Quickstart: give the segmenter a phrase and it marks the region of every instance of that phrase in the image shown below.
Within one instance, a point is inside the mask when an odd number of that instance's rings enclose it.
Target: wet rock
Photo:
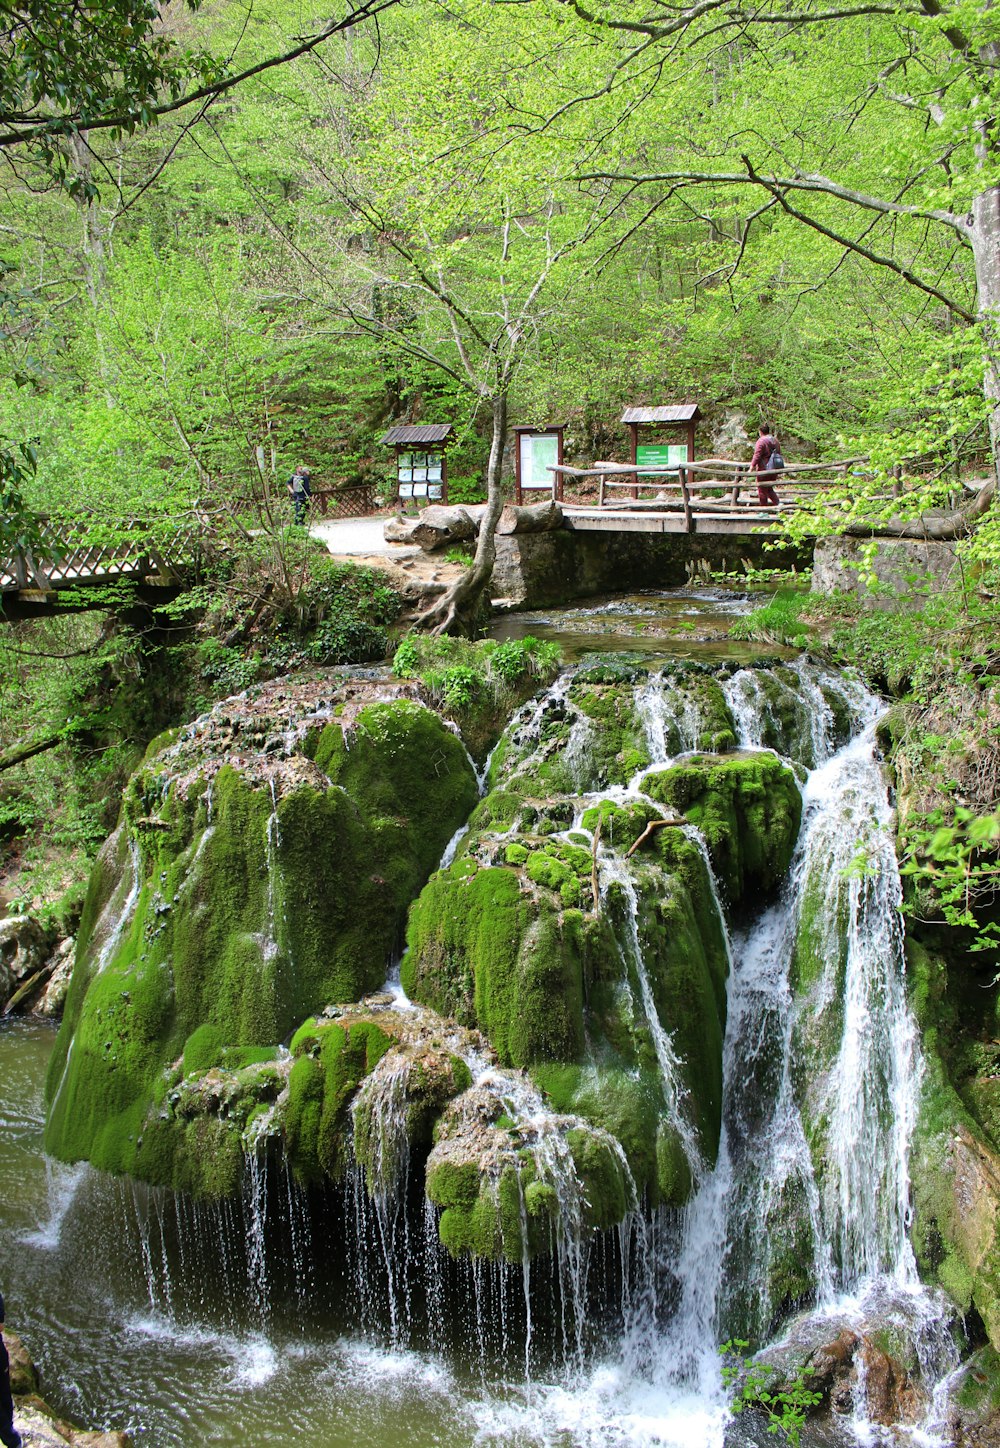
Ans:
[[[467,816],[477,794],[474,770],[460,741],[411,685],[376,674],[346,677],[322,671],[227,700],[183,729],[157,739],[125,790],[122,823],[95,863],[81,926],[70,1002],[52,1061],[62,1077],[50,1114],[45,1142],[53,1154],[199,1195],[224,1196],[238,1189],[247,1129],[243,1105],[264,1112],[278,1049],[302,1021],[331,1002],[355,1001],[381,985],[404,924],[408,904],[437,864],[448,839]],[[175,1110],[161,1107],[176,1090]]]
[[[930,1395],[921,1380],[916,1342],[926,1327],[918,1315],[909,1320],[905,1295],[896,1300],[870,1303],[870,1312],[844,1320],[806,1313],[793,1321],[782,1341],[763,1350],[755,1360],[775,1370],[773,1386],[778,1392],[805,1371],[807,1387],[823,1395],[816,1415],[828,1412],[836,1418],[861,1417],[884,1428],[920,1423],[927,1411]]]
[[[39,1381],[37,1371],[25,1345],[17,1335],[5,1329],[3,1334],[10,1361],[10,1383],[12,1393],[18,1396],[37,1393],[39,1388]]]
[[[46,963],[51,967],[51,972],[41,994],[33,1005],[35,1013],[47,1017],[61,1017],[72,974],[75,946],[75,941],[72,937],[59,941]]]
[[[131,1439],[124,1432],[83,1430],[58,1417],[38,1398],[32,1397],[15,1403],[15,1425],[21,1435],[23,1448],[131,1448]]]
[[[23,1448],[92,1448],[130,1448],[131,1440],[124,1432],[92,1431],[79,1428],[57,1416],[40,1397],[38,1373],[26,1348],[16,1334],[5,1330],[4,1337],[10,1359],[11,1389],[15,1399],[14,1423],[21,1435]]]
[[[49,938],[39,923],[32,916],[21,914],[0,919],[0,1006],[6,1003],[27,980],[39,971],[44,964],[48,948]]]

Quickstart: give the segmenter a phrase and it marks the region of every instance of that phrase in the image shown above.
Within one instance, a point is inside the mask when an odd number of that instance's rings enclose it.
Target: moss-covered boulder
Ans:
[[[729,755],[696,755],[646,777],[644,791],[671,811],[681,813],[698,828],[705,840],[714,870],[733,907],[767,898],[780,886],[790,864],[801,822],[801,795],[793,772],[771,753],[758,752]]]
[[[676,1204],[686,1200],[697,1172],[716,1158],[720,1130],[722,1045],[728,960],[725,937],[703,853],[679,830],[650,833],[631,865],[620,854],[597,856],[589,830],[598,830],[622,852],[641,837],[658,810],[646,800],[623,805],[606,801],[586,814],[578,837],[482,836],[450,868],[432,877],[411,911],[402,983],[414,998],[484,1033],[505,1065],[527,1068],[557,1114],[577,1117],[621,1144],[636,1190]],[[483,1188],[491,1201],[496,1197],[498,1176]]]
[[[458,738],[406,690],[361,683],[336,687],[326,674],[226,701],[187,730],[153,750],[126,790],[122,823],[96,865],[79,935],[73,979],[50,1073],[47,1148],[64,1159],[87,1159],[106,1169],[197,1189],[190,1167],[175,1160],[169,1132],[145,1129],[164,1101],[175,1062],[202,1071],[223,1064],[229,1051],[277,1047],[304,1018],[330,1002],[355,1000],[380,985],[402,932],[407,904],[437,863],[449,837],[466,817],[477,794],[473,770]],[[206,1190],[215,1190],[216,1167],[206,1162]]]
[[[638,1203],[627,1161],[616,1139],[581,1118],[554,1116],[526,1081],[499,1072],[453,1100],[438,1121],[435,1145],[427,1161],[426,1186],[428,1199],[440,1209],[439,1232],[442,1243],[455,1256],[518,1261],[553,1250],[561,1233],[577,1241],[589,1232],[614,1226]]]

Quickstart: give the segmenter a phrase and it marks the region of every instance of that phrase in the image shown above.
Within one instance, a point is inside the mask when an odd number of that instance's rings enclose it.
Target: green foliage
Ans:
[[[730,1405],[734,1415],[749,1409],[760,1409],[766,1416],[766,1426],[769,1434],[781,1434],[791,1448],[798,1448],[808,1412],[822,1401],[823,1394],[809,1387],[810,1376],[804,1366],[791,1381],[776,1385],[779,1376],[774,1368],[745,1359],[743,1355],[749,1346],[746,1340],[732,1339],[721,1345],[719,1351],[726,1359],[721,1368],[723,1382],[726,1387],[737,1389]]]
[[[423,634],[406,636],[398,645],[392,662],[395,676],[420,680],[436,704],[457,721],[472,753],[482,755],[494,740],[514,707],[557,672],[560,662],[559,646],[530,637],[498,643],[494,640],[471,641]]]
[[[449,473],[448,482],[448,494],[449,504],[456,505],[484,502],[486,495],[485,483],[481,475],[465,476],[456,476]]]
[[[751,612],[736,619],[730,627],[730,637],[742,641],[772,643],[802,647],[807,644],[809,637],[808,627],[799,617],[807,600],[801,591],[778,590],[769,601]]]
[[[38,451],[35,442],[11,444],[0,441],[0,546],[6,552],[31,550],[37,553],[44,541],[44,530],[40,519],[25,503],[24,488],[35,475],[38,461]]]
[[[1000,921],[983,915],[983,898],[992,903],[1000,894],[1000,810],[979,816],[970,809],[956,805],[950,812],[950,822],[945,824],[942,810],[926,816],[908,814],[902,830],[901,843],[904,853],[900,871],[918,893],[916,902],[911,897],[906,906],[912,914],[920,910],[920,892],[928,892],[947,925],[969,932],[969,950],[995,953],[1000,962]]]

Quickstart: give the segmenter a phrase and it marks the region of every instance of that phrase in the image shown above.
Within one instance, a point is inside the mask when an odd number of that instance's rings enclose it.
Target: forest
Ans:
[[[564,1371],[586,1414],[594,1409],[594,1335],[618,1346],[627,1392],[650,1382],[696,1416],[645,1439],[600,1398],[615,1429],[534,1428],[508,1441],[740,1444],[774,1431],[793,1445],[863,1440],[800,1436],[815,1403],[875,1434],[892,1423],[977,1448],[999,1429],[998,1049],[1000,765],[1000,10],[979,0],[347,0],[335,16],[286,0],[13,0],[0,13],[0,535],[5,556],[40,554],[55,523],[101,546],[198,530],[197,570],[153,609],[130,584],[61,594],[58,605],[0,619],[0,898],[76,959],[59,1038],[0,1035],[0,1052],[44,1075],[47,1164],[90,1162],[70,1229],[130,1243],[105,1270],[155,1316],[279,1353],[290,1302],[327,1347],[329,1301],[400,1350],[447,1352],[434,1321],[448,1321],[484,1386]],[[765,556],[719,577],[692,565],[686,608],[712,613],[708,631],[646,598],[594,606],[587,632],[633,638],[622,652],[559,659],[565,637],[543,616],[541,640],[488,617],[496,524],[511,495],[515,426],[561,424],[568,464],[626,460],[625,406],[698,404],[698,456],[745,461],[769,421],[789,462],[856,460],[821,497],[781,514],[783,559],[844,537],[857,587],[825,592]],[[477,539],[453,553],[459,581],[420,611],[386,572],[336,559],[294,519],[285,481],[299,463],[326,495],[365,486],[388,519],[398,483],[388,427],[449,422],[449,502],[486,505]],[[861,1286],[872,1295],[839,1368],[813,1318],[786,1354],[778,1332],[843,1304]],[[423,1420],[409,1396],[414,1441],[473,1443],[466,1382]],[[879,572],[887,539],[949,546],[947,579]],[[89,1415],[124,1421],[126,1395],[88,1364],[76,1386]],[[970,1417],[947,1439],[937,1393],[963,1365]],[[187,1448],[175,1419],[157,1409],[151,1445]],[[351,1373],[345,1443],[369,1409]],[[229,1399],[200,1380],[198,1413]],[[344,1243],[343,1281],[318,1249]]]

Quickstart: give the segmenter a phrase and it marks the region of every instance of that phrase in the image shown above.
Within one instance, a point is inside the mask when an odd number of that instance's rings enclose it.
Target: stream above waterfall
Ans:
[[[958,1363],[943,1303],[920,1287],[908,1242],[908,1153],[923,1067],[906,999],[889,804],[873,741],[878,703],[855,683],[794,663],[779,695],[765,697],[753,661],[777,652],[728,644],[717,634],[746,598],[688,590],[500,621],[496,634],[557,637],[574,665],[597,647],[641,657],[651,671],[635,702],[651,762],[621,785],[591,787],[587,719],[578,717],[565,750],[579,801],[569,836],[589,839],[603,908],[613,915],[628,1011],[646,1022],[665,1109],[693,1183],[689,1204],[636,1212],[584,1242],[574,1166],[562,1138],[577,1118],[548,1112],[534,1086],[463,1049],[476,1089],[495,1093],[523,1140],[536,1140],[541,1184],[562,1195],[553,1261],[451,1263],[437,1241],[435,1213],[399,1144],[375,1194],[356,1165],[336,1207],[308,1199],[285,1167],[252,1157],[239,1200],[209,1205],[44,1157],[42,1084],[54,1037],[48,1026],[24,1021],[0,1022],[0,1260],[10,1323],[34,1352],[51,1405],[86,1423],[127,1428],[147,1448],[306,1442],[319,1448],[372,1443],[626,1448],[739,1448],[774,1442],[758,1419],[728,1415],[717,1344],[728,1337],[781,1335],[799,1298],[813,1309],[792,1331],[836,1334],[875,1315],[915,1339],[926,1398],[911,1429],[884,1430],[861,1409],[805,1428],[803,1448],[882,1443],[942,1444],[932,1390]],[[726,926],[720,888],[700,834],[689,834],[708,877],[728,973],[717,1160],[710,1164],[671,1036],[661,1026],[640,940],[640,900],[624,850],[585,824],[587,807],[649,805],[646,778],[698,746],[691,699],[669,670],[678,659],[730,663],[721,684],[744,753],[781,748],[803,782],[803,820],[785,886],[762,910],[745,902]],[[538,704],[527,706],[502,771],[529,768],[542,726]],[[401,1079],[390,1057],[368,1080],[384,1118],[393,1112]],[[706,637],[678,644],[675,626],[686,616]],[[567,675],[548,692],[565,711]],[[395,981],[391,1009],[412,1010]]]

